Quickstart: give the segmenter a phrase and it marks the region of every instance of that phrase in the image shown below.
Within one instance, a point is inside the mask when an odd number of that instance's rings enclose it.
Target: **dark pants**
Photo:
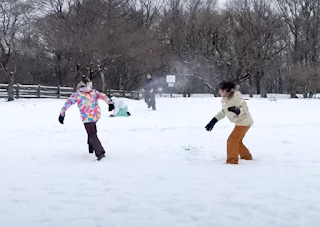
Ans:
[[[88,135],[88,140],[89,150],[90,152],[90,149],[95,151],[96,156],[98,157],[103,154],[105,153],[104,149],[101,144],[97,136],[97,134],[96,123],[94,122],[90,123],[85,123],[84,125]]]
[[[146,91],[145,94],[145,101],[147,104],[149,109],[151,107],[152,107],[154,111],[156,108],[155,104],[156,106],[155,99],[155,94],[148,91]]]

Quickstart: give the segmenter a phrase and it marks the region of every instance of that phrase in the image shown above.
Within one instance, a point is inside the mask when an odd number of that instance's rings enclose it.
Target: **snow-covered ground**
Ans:
[[[143,101],[126,100],[133,115],[129,118],[109,118],[107,114],[107,105],[101,101],[103,115],[98,124],[98,135],[107,152],[107,158],[100,162],[94,162],[94,156],[87,153],[86,133],[80,119],[77,107],[73,106],[68,110],[64,125],[58,124],[58,114],[65,100],[17,100],[13,102],[0,101],[0,117],[1,121],[0,140],[0,225],[4,227],[227,227],[233,226],[246,227],[314,227],[320,224],[320,153],[319,142],[320,116],[320,99],[304,100],[281,99],[277,101],[271,101],[267,99],[251,99],[247,101],[255,122],[245,138],[245,142],[254,157],[253,161],[240,161],[239,165],[224,165],[226,154],[226,140],[234,126],[226,119],[218,123],[211,133],[203,128],[220,108],[220,98],[161,98],[157,100],[158,111],[148,110]]]

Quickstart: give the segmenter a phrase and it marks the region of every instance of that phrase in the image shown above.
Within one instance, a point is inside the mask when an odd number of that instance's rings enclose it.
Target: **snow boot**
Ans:
[[[226,164],[233,164],[237,165],[238,164],[238,160],[234,160],[232,161],[226,161]]]
[[[241,159],[248,160],[253,160],[252,156],[251,155],[247,155],[249,156],[240,157]]]
[[[99,161],[105,157],[105,154],[102,154],[97,157],[97,161]]]

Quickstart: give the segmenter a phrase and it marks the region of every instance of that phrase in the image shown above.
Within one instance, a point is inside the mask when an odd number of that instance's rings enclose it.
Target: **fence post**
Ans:
[[[58,100],[60,97],[60,86],[58,86],[57,92]]]
[[[126,95],[125,90],[125,89],[123,89],[123,96],[125,99],[125,93]]]
[[[42,97],[41,96],[40,89],[41,89],[41,85],[39,83],[37,91],[38,98]]]
[[[18,100],[20,96],[19,92],[20,88],[20,84],[18,83],[17,82],[16,89],[16,97]]]

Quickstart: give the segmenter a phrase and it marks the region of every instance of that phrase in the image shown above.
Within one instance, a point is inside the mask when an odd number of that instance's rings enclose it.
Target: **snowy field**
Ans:
[[[247,101],[255,122],[245,138],[245,143],[253,155],[254,161],[240,161],[239,165],[225,165],[226,141],[233,128],[232,124],[226,119],[218,123],[211,133],[203,128],[220,108],[220,98],[161,98],[157,100],[158,111],[148,110],[143,101],[127,100],[132,117],[126,118],[108,118],[107,105],[101,101],[103,115],[98,124],[98,135],[107,153],[107,158],[100,162],[94,162],[94,156],[87,153],[86,134],[76,106],[71,107],[67,113],[64,126],[58,123],[58,114],[65,100],[18,100],[11,102],[0,101],[0,117],[1,121],[0,140],[0,222],[2,227],[232,227],[317,227],[320,222],[320,153],[319,143],[320,117],[320,99],[300,100],[283,99],[276,101],[265,99],[252,99]]]

